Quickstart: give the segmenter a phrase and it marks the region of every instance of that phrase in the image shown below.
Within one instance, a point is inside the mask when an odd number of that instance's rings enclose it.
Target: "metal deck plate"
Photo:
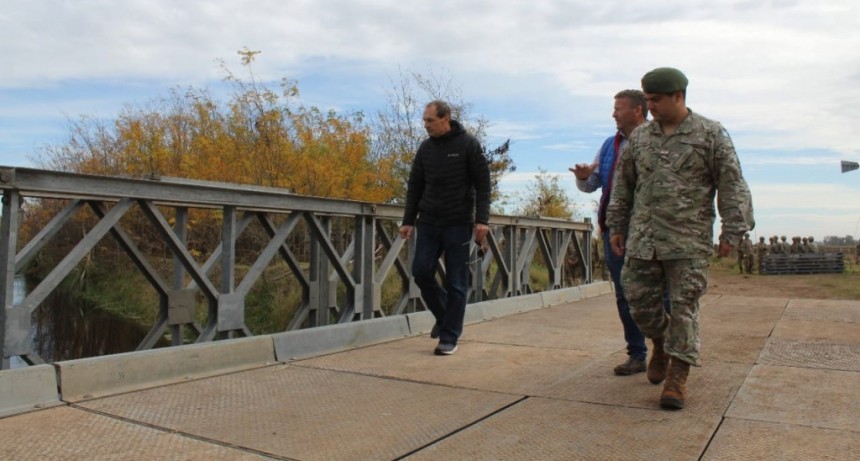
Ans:
[[[844,300],[822,299],[791,299],[789,306],[790,309],[801,308],[805,308],[823,310],[832,309],[830,308],[841,309],[846,308],[854,310],[855,313],[860,312],[860,301],[856,300]]]
[[[706,293],[699,298],[700,306],[702,306],[710,303],[713,302],[721,297],[721,295],[709,294]]]
[[[721,295],[719,298],[708,304],[715,305],[725,305],[746,307],[765,308],[775,309],[779,310],[785,308],[790,300],[789,298],[775,297],[757,297],[743,296]]]
[[[393,459],[434,441],[490,414],[520,398],[516,396],[383,379],[346,373],[284,365],[265,368],[86,402],[82,406],[125,418],[279,456],[302,460]]]
[[[789,304],[783,319],[800,320],[818,320],[840,322],[849,322],[860,323],[860,302],[856,301],[822,300],[792,300]]]
[[[459,352],[447,358],[431,355],[436,342],[425,335],[327,356],[93,400],[76,406],[0,418],[0,459],[242,459],[266,454],[284,459],[393,459],[410,454],[419,459],[751,459],[854,459],[858,450],[857,421],[860,414],[860,345],[854,335],[858,307],[844,302],[715,296],[701,309],[702,367],[690,370],[688,407],[676,413],[656,409],[661,387],[648,384],[644,374],[617,378],[611,369],[627,357],[613,297],[603,296],[579,302],[538,310],[466,327]],[[764,347],[752,367],[757,347]]]
[[[855,323],[850,322],[811,320],[784,320],[779,321],[771,336],[785,339],[806,340],[860,345],[860,322]]]
[[[719,422],[719,417],[697,417],[686,411],[674,412],[626,408],[532,397],[415,454],[408,460],[471,459],[504,460],[582,460],[586,459],[615,460],[691,460],[699,457]]]
[[[540,395],[561,399],[625,407],[634,407],[659,411],[659,400],[663,386],[651,384],[643,373],[630,376],[615,376],[612,370],[614,366],[623,361],[624,355],[618,354],[615,356],[605,357],[586,366],[578,368],[565,380],[546,390]],[[722,416],[749,370],[749,365],[722,363],[710,363],[702,367],[691,367],[687,383],[688,397],[683,412],[688,414]]]
[[[725,418],[701,460],[706,461],[743,461],[769,459],[804,460],[846,460],[855,459],[860,451],[860,436],[855,432],[844,431],[730,418]]]
[[[860,410],[860,401],[857,390],[860,389],[860,374],[852,372],[760,365],[756,365],[739,390],[726,415],[728,417],[852,431],[857,431],[856,421]]]
[[[797,340],[777,338],[770,338],[760,356],[759,363],[763,364],[826,369],[860,372],[860,344],[844,344],[825,342]]]
[[[722,297],[708,305],[700,308],[699,314],[700,318],[700,328],[703,332],[707,331],[725,335],[765,337],[769,335],[774,326],[779,320],[783,314],[787,300],[779,300],[771,298],[748,298]]]
[[[447,357],[434,356],[432,352],[437,342],[425,336],[297,362],[294,365],[337,370],[466,388],[532,395],[563,378],[574,368],[586,362],[592,356],[580,351],[461,341],[457,353]]]
[[[465,340],[492,343],[577,350],[592,353],[613,353],[625,347],[620,321],[614,304],[610,307],[606,305],[607,299],[603,298],[602,305],[587,304],[590,300],[584,301],[582,306],[571,304],[528,312],[466,327],[462,338]]]
[[[700,334],[701,347],[700,352],[700,359],[703,365],[707,366],[715,362],[734,363],[744,364],[750,366],[756,363],[762,349],[767,341],[767,337],[753,336],[739,336],[726,334],[726,329],[720,329],[717,333],[709,329],[704,329]]]
[[[179,434],[168,432],[70,407],[63,407],[20,415],[14,418],[0,419],[0,433],[2,437],[0,444],[0,459],[9,460],[147,460],[162,459],[185,460],[209,459],[253,460],[270,458],[217,444],[209,443]]]
[[[745,336],[723,335],[707,331],[698,333],[702,344],[699,354],[699,358],[705,367],[715,362],[732,363],[738,363],[751,366],[756,362],[761,351],[767,341],[767,338],[756,336]]]

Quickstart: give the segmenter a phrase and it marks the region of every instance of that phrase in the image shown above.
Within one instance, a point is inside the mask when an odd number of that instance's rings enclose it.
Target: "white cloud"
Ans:
[[[834,156],[830,155],[814,156],[762,155],[746,155],[742,157],[742,162],[744,166],[751,165],[805,165],[809,166],[813,165],[830,164],[839,165],[841,160],[845,159],[845,156]]]
[[[773,183],[775,184],[750,184],[755,211],[756,225],[756,235],[769,235],[777,233],[812,235],[822,238],[826,235],[855,235],[856,225],[860,220],[860,202],[853,199],[860,196],[860,185],[824,183],[800,184]],[[598,192],[590,194],[579,192],[576,188],[572,173],[565,171],[550,171],[546,174],[559,176],[561,185],[572,199],[581,206],[583,210],[591,210],[599,196]],[[500,182],[501,191],[508,193],[522,189],[528,184],[534,182],[537,171],[523,171],[505,175]],[[715,234],[719,234],[719,217],[716,222],[716,230]]]
[[[611,128],[611,96],[622,88],[636,88],[644,71],[667,64],[682,69],[690,79],[688,102],[694,110],[722,122],[732,135],[745,166],[783,165],[800,167],[859,157],[854,135],[860,115],[860,35],[860,3],[853,0],[792,1],[674,0],[655,2],[521,0],[406,2],[399,0],[290,0],[184,0],[102,0],[58,1],[5,0],[0,18],[0,52],[6,64],[0,76],[0,117],[5,121],[16,117],[49,119],[118,106],[108,100],[124,96],[87,97],[89,102],[68,94],[62,103],[52,101],[71,83],[126,85],[138,82],[164,82],[164,87],[212,84],[223,77],[215,58],[224,58],[231,68],[238,69],[237,49],[263,50],[254,67],[256,77],[270,81],[285,76],[301,79],[322,75],[338,84],[337,93],[320,103],[327,107],[361,107],[371,113],[382,104],[392,69],[444,68],[464,91],[466,100],[482,99],[483,106],[474,108],[492,122],[489,135],[497,139],[511,138],[534,165],[549,164],[558,170],[559,151],[587,157],[596,147],[594,129]],[[752,186],[764,217],[769,205],[807,203],[794,184],[788,189],[767,189],[778,177]],[[803,190],[812,196],[835,197],[856,190],[830,190],[819,184]],[[505,178],[505,185],[525,184],[535,174],[517,172]],[[850,206],[826,203],[823,209],[851,213]],[[13,102],[5,95],[21,93]],[[19,136],[34,130],[22,127]],[[50,88],[50,97],[38,92]]]
[[[549,150],[568,152],[583,149],[591,149],[595,147],[589,143],[583,142],[572,142],[570,143],[558,144],[554,144],[544,145],[543,148]]]
[[[839,213],[844,213],[848,215],[860,216],[860,203],[855,199],[860,191],[856,185],[826,183],[812,184],[750,184],[751,191],[755,208],[763,210],[778,210],[783,213],[785,209],[802,210],[807,214],[828,215]]]
[[[538,171],[528,171],[522,172],[519,171],[510,173],[504,175],[500,181],[500,186],[505,188],[512,189],[518,188],[524,185],[535,181],[537,176],[538,176],[542,173]],[[573,176],[571,172],[567,171],[547,171],[546,174],[550,176],[557,176],[561,179],[569,179],[573,182]]]
[[[544,136],[541,133],[541,128],[535,124],[516,121],[502,120],[492,121],[488,131],[488,136],[498,138],[509,138],[513,140],[519,141],[540,139]]]

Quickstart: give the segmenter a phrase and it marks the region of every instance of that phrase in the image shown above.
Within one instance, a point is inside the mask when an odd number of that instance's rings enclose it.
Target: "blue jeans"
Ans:
[[[439,226],[420,222],[416,226],[417,235],[415,254],[412,266],[412,275],[421,292],[422,297],[440,327],[439,342],[456,345],[459,337],[462,333],[470,271],[468,263],[473,232],[472,224],[462,225]],[[445,275],[444,288],[438,282],[436,276],[439,259],[444,253]]]
[[[610,273],[611,279],[615,289],[616,301],[618,311],[622,324],[624,333],[624,337],[627,344],[627,352],[629,357],[639,360],[645,360],[647,355],[647,348],[644,336],[633,319],[630,312],[630,307],[624,293],[621,283],[621,271],[624,264],[624,256],[617,256],[612,252],[610,242],[610,235],[608,230],[603,232],[604,252],[604,257],[606,265]],[[670,310],[670,304],[668,294],[668,289],[664,286],[663,295],[664,308],[668,313]]]

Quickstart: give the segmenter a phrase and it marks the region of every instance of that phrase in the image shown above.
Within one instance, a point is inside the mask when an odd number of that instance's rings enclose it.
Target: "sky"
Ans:
[[[721,122],[730,133],[752,193],[757,226],[752,236],[860,236],[860,171],[840,174],[840,160],[860,162],[860,145],[854,140],[860,116],[860,2],[853,0],[698,1],[694,0],[470,1],[352,0],[122,0],[0,0],[0,166],[31,167],[44,148],[67,141],[70,120],[85,116],[111,121],[126,106],[140,106],[168,95],[170,88],[224,88],[220,59],[233,70],[240,70],[239,49],[260,50],[253,65],[256,77],[275,83],[285,76],[298,82],[303,104],[340,112],[372,114],[387,107],[386,95],[403,70],[449,77],[473,112],[491,122],[487,143],[490,148],[509,138],[516,171],[505,176],[500,186],[505,193],[522,192],[541,170],[558,177],[583,216],[593,216],[597,196],[577,192],[568,166],[591,161],[602,140],[614,133],[613,95],[624,88],[639,88],[641,76],[655,67],[677,67],[688,76],[687,105],[697,113]]]

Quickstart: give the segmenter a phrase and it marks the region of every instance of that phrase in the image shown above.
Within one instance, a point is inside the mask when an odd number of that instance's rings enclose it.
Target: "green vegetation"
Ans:
[[[208,88],[172,89],[165,97],[137,106],[128,105],[112,121],[85,117],[70,119],[68,142],[45,147],[34,160],[40,168],[77,173],[133,177],[165,176],[286,188],[297,194],[395,204],[402,199],[406,175],[418,143],[426,136],[419,121],[425,102],[436,98],[450,101],[455,117],[486,144],[488,121],[472,114],[448,76],[407,72],[388,94],[390,108],[368,121],[362,112],[343,114],[302,105],[297,82],[285,79],[273,85],[257,80],[251,66],[260,51],[238,51],[246,76],[244,80],[222,65],[232,90],[226,101],[216,100]],[[159,311],[159,295],[117,242],[108,237],[97,245],[40,308],[41,351],[56,360],[132,350],[154,325]],[[245,324],[253,334],[284,332],[301,303],[301,288],[285,263],[278,259],[267,268],[245,299]],[[97,221],[92,211],[85,208],[72,217],[26,269],[31,288],[49,274]],[[172,280],[172,252],[142,212],[134,211],[122,218],[121,227],[165,282]],[[542,172],[522,204],[522,214],[572,218],[578,207],[565,196],[558,179]],[[187,249],[194,258],[209,254],[219,245],[222,216],[219,210],[191,209],[188,216]],[[61,200],[27,198],[24,204],[20,240],[26,243],[68,204]],[[237,240],[236,265],[237,281],[269,238],[262,228],[251,226]],[[505,202],[498,189],[499,178],[515,167],[508,153],[510,142],[485,151],[490,165],[495,205]],[[403,282],[393,269],[383,284],[381,309],[390,314],[400,297]],[[300,223],[286,243],[297,259],[308,262],[308,232]],[[332,220],[332,242],[342,253],[352,226]],[[541,291],[546,285],[546,269],[532,270],[532,290]],[[205,326],[209,308],[202,296],[198,296],[197,322]],[[175,211],[166,206],[161,211],[172,225]],[[208,275],[216,284],[220,278],[216,270]],[[339,283],[338,299],[343,300],[344,286]],[[185,342],[196,339],[186,331]],[[97,345],[92,348],[81,344],[87,341]]]
[[[710,263],[709,276],[712,282],[716,280],[715,286],[725,294],[738,294],[754,296],[769,296],[818,299],[841,299],[860,300],[860,268],[851,255],[845,255],[845,272],[838,274],[748,275],[739,274],[735,258],[711,258]]]

